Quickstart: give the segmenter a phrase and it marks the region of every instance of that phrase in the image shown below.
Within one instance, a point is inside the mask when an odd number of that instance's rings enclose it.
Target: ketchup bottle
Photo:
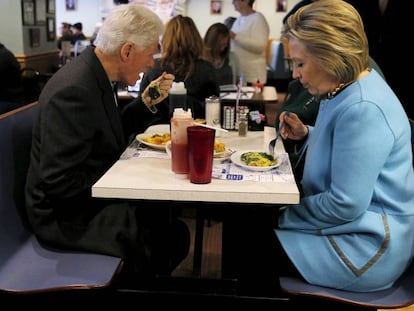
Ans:
[[[186,111],[181,108],[175,108],[173,114],[171,121],[171,151],[172,171],[179,177],[186,178],[189,171],[188,150],[187,127],[192,126],[193,122],[192,114],[190,109]]]

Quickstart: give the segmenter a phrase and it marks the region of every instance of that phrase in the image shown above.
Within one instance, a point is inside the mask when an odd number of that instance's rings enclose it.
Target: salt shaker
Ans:
[[[240,111],[240,113],[238,123],[238,135],[243,137],[246,136],[247,136],[248,128],[248,124],[247,113],[243,111]]]
[[[221,127],[220,124],[221,113],[220,112],[220,101],[219,97],[215,96],[211,96],[205,99],[205,106],[206,124],[215,127]]]

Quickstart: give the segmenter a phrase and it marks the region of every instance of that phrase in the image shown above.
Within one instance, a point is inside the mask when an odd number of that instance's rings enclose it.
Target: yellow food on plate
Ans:
[[[272,156],[271,155],[264,152],[246,152],[241,155],[241,161],[247,165],[250,166],[262,167],[266,167],[273,166],[277,164],[277,159],[276,159]]]
[[[226,148],[224,143],[223,143],[217,139],[215,139],[214,146],[214,153],[217,153],[224,152]]]
[[[206,120],[205,119],[197,118],[199,119],[195,119],[194,122],[196,124],[206,124]]]
[[[142,139],[146,142],[151,144],[160,145],[165,145],[171,138],[169,133],[164,133],[166,134],[155,134],[149,137]]]

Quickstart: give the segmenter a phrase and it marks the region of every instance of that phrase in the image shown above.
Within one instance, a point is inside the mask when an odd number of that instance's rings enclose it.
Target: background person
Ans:
[[[191,109],[194,119],[199,118],[205,119],[205,99],[213,95],[219,96],[219,85],[216,79],[216,74],[213,65],[208,61],[202,59],[203,53],[203,40],[193,20],[187,16],[177,15],[168,21],[161,43],[162,47],[161,57],[155,60],[155,65],[147,70],[144,75],[141,82],[141,88],[146,88],[154,78],[159,76],[164,71],[174,74],[176,82],[184,82],[187,92],[187,107]],[[133,139],[137,133],[144,132],[147,127],[154,124],[169,124],[171,118],[169,101],[168,98],[156,104],[157,112],[153,113],[147,107],[150,103],[149,97],[138,96],[138,98],[125,106],[122,112],[124,125],[124,129],[127,139]]]
[[[389,84],[400,100],[407,114],[410,118],[414,119],[414,106],[412,103],[412,91],[407,85],[407,80],[404,74],[402,74],[401,68],[398,64],[398,60],[400,56],[397,46],[400,39],[396,35],[407,29],[411,29],[412,25],[411,21],[412,17],[411,9],[409,6],[410,2],[406,1],[390,0],[386,1],[382,0],[367,0],[363,1],[351,0],[346,1],[350,3],[359,11],[364,23],[364,27],[369,42],[370,54],[375,60],[381,68]]]
[[[66,22],[62,22],[61,24],[60,31],[60,36],[57,41],[57,46],[60,51],[62,48],[62,42],[65,41],[72,41],[72,35],[71,24]]]
[[[264,84],[267,82],[266,48],[269,35],[269,26],[263,14],[254,10],[253,9],[254,0],[233,0],[234,9],[241,14],[233,24],[230,34],[231,38],[231,49],[238,57],[240,61],[240,67],[244,80],[248,84],[252,84],[258,81]]]
[[[236,17],[230,16],[226,18],[223,23],[227,26],[230,31],[236,19]]]
[[[240,76],[239,69],[239,61],[237,55],[230,51],[230,33],[228,27],[222,23],[213,23],[208,29],[204,37],[203,58],[212,63],[216,72],[216,78],[219,85],[236,84]]]
[[[153,65],[153,55],[158,52],[157,43],[163,29],[162,21],[156,14],[142,5],[120,5],[113,9],[104,22],[95,41],[96,48],[91,45],[78,57],[58,70],[46,84],[39,98],[40,110],[34,125],[31,157],[26,186],[26,201],[29,220],[36,236],[44,243],[60,248],[87,251],[122,257],[126,263],[126,276],[136,277],[135,281],[159,274],[169,274],[187,255],[189,244],[189,233],[186,225],[174,217],[167,206],[160,206],[155,202],[135,203],[97,199],[91,196],[92,185],[117,161],[126,147],[121,120],[113,87],[116,81],[134,84],[138,73]],[[166,98],[175,76],[164,73],[156,79],[160,84],[161,95],[159,100]]]
[[[24,87],[23,89],[22,79],[21,68],[16,57],[5,45],[0,42],[0,114],[14,109],[24,104],[25,102]]]
[[[71,42],[73,45],[79,40],[86,40],[86,37],[84,33],[83,32],[83,27],[82,23],[78,22],[71,26],[72,35],[71,38]]]

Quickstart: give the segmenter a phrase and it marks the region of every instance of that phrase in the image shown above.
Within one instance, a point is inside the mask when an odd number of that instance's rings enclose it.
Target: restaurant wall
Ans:
[[[22,21],[21,6],[20,1],[12,0],[2,0],[0,4],[0,42],[4,44],[10,50],[15,53],[23,53],[24,49],[23,45],[22,28]]]
[[[84,27],[84,33],[88,36],[92,35],[96,24],[101,22],[103,16],[105,16],[114,5],[112,0],[77,0],[77,6],[76,10],[68,11],[65,7],[65,0],[56,0],[56,18],[57,30],[62,22],[70,22],[68,23],[82,22]],[[185,14],[193,18],[196,23],[202,37],[210,25],[216,22],[223,22],[226,17],[231,16],[239,17],[239,13],[235,11],[231,0],[223,0],[221,14],[210,14],[210,0],[185,0],[186,9]],[[255,9],[263,13],[268,21],[270,28],[270,37],[275,38],[279,38],[283,16],[300,0],[287,0],[286,12],[276,12],[276,7],[278,0],[255,0]],[[178,1],[183,2],[183,0]]]
[[[47,28],[49,24],[46,22],[55,18],[55,13],[46,11],[46,2],[38,2],[38,6],[43,9],[36,14],[35,6],[36,2],[32,2],[33,6],[29,6],[30,10],[26,10],[25,26],[23,22],[22,2],[15,0],[2,0],[0,3],[0,41],[9,49],[14,53],[21,67],[30,67],[42,73],[47,73],[52,71],[56,67],[58,60],[58,51],[54,39],[48,36]]]
[[[30,54],[43,53],[48,51],[57,45],[53,42],[47,40],[47,36],[46,23],[41,24],[36,21],[36,23],[32,25],[23,25],[22,16],[21,1],[13,0],[1,0],[0,5],[0,41],[11,50],[14,54]],[[39,31],[38,45],[33,45],[31,42],[31,28]],[[45,17],[50,17],[55,15],[53,14],[46,14],[44,11]]]
[[[196,23],[201,35],[204,36],[209,26],[216,22],[222,22],[229,16],[239,17],[239,12],[235,11],[231,0],[223,0],[221,14],[210,14],[210,0],[187,0],[187,15],[193,18]],[[286,12],[276,12],[276,5],[279,0],[255,0],[254,9],[264,14],[269,25],[270,29],[270,38],[279,38],[282,24],[282,20],[286,13],[300,0],[287,0]]]

